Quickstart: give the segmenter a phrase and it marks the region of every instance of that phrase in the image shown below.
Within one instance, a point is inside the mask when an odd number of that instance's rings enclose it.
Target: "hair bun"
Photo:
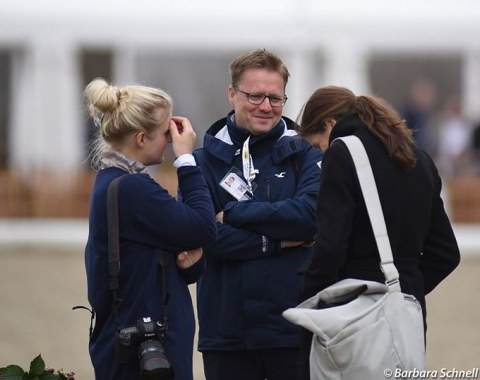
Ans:
[[[121,95],[120,90],[116,87],[110,85],[102,78],[96,78],[85,88],[84,94],[89,104],[97,109],[103,113],[112,112],[116,109],[119,104],[120,96]]]

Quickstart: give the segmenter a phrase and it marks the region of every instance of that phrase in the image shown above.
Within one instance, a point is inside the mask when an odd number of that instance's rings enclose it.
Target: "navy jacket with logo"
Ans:
[[[232,113],[225,119],[219,120],[206,133],[203,148],[194,152],[197,164],[202,167],[212,198],[216,213],[224,210],[224,223],[218,223],[218,240],[203,247],[207,262],[207,268],[198,284],[199,338],[199,350],[236,350],[299,346],[299,330],[280,315],[284,310],[297,304],[303,287],[303,279],[296,273],[312,253],[310,248],[281,248],[281,241],[312,241],[315,233],[315,209],[320,177],[322,153],[297,136],[292,129],[293,121],[284,118],[268,133],[257,136],[250,136],[250,153],[253,159],[253,166],[259,171],[254,180],[254,199],[238,201],[218,184],[234,166],[242,173],[242,145],[249,135],[247,131],[234,126]]]

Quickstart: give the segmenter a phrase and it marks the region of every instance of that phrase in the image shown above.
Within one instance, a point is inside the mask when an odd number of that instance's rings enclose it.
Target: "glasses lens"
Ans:
[[[282,97],[277,95],[268,95],[256,93],[251,93],[245,92],[237,88],[234,89],[244,94],[247,98],[250,103],[255,105],[259,105],[263,103],[266,97],[267,98],[268,98],[271,106],[274,107],[278,107],[282,106],[286,103],[287,97],[285,96]]]
[[[248,96],[248,100],[253,104],[259,105],[260,104],[264,101],[265,97],[265,95],[261,94],[249,94]]]
[[[269,98],[271,106],[281,106],[285,103],[283,103],[283,99],[282,97],[274,96],[270,96]]]

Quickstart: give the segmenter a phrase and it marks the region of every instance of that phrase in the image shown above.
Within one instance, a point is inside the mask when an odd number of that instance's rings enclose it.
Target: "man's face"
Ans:
[[[235,112],[235,122],[238,127],[247,130],[253,135],[259,135],[269,132],[279,121],[281,117],[283,109],[283,105],[272,107],[269,99],[265,98],[261,104],[256,105],[249,102],[248,97],[245,93],[260,95],[267,95],[281,98],[285,95],[284,91],[285,83],[280,73],[263,69],[255,69],[247,69],[243,74],[238,84],[236,89],[230,86],[228,92],[230,102]]]

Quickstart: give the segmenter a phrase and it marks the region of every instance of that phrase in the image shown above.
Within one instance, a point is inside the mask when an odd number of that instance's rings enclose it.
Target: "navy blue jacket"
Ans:
[[[238,201],[218,184],[233,166],[242,171],[241,152],[243,143],[249,135],[246,131],[235,126],[230,115],[227,119],[220,120],[211,127],[205,136],[203,148],[194,152],[197,162],[201,166],[208,184],[216,212],[224,211],[224,223],[218,223],[218,240],[203,247],[207,262],[207,269],[198,284],[199,340],[199,350],[236,350],[299,346],[299,330],[280,316],[284,310],[298,304],[303,282],[297,271],[311,254],[311,249],[302,247],[281,249],[281,240],[312,241],[315,230],[315,208],[321,170],[319,163],[322,158],[321,152],[313,148],[291,130],[293,122],[285,118],[267,134],[250,137],[250,150],[255,168],[260,170],[255,179],[254,199]]]
[[[119,214],[120,256],[119,297],[122,301],[119,310],[119,325],[123,327],[134,325],[141,317],[149,317],[162,322],[164,309],[162,298],[162,271],[160,266],[160,255],[164,258],[166,277],[166,288],[168,296],[168,328],[165,345],[166,354],[176,373],[175,379],[191,380],[194,328],[194,314],[187,284],[196,281],[203,271],[205,263],[203,259],[187,270],[180,270],[176,264],[176,253],[197,248],[216,238],[216,229],[211,200],[200,168],[190,166],[178,168],[179,187],[183,197],[183,203],[177,201],[146,174],[129,174],[121,179],[118,192]],[[108,243],[106,199],[108,186],[113,179],[127,173],[121,169],[114,167],[101,170],[98,174],[92,191],[90,203],[89,235],[86,250],[86,264],[89,302],[96,312],[96,323],[90,342],[89,349],[97,380],[138,379],[139,363],[135,353],[134,358],[126,365],[118,363],[114,348],[114,336],[116,327],[112,305],[112,297],[108,281]]]

